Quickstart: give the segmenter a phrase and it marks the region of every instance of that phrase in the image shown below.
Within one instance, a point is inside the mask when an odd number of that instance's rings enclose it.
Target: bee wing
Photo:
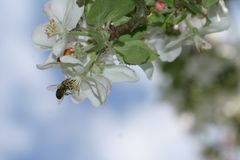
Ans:
[[[54,91],[56,91],[58,87],[58,85],[51,85],[47,87],[47,90]]]

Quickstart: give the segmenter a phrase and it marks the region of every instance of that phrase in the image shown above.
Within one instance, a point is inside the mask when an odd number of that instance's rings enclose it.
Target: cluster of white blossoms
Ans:
[[[51,53],[45,63],[36,66],[42,70],[54,67],[59,67],[66,78],[67,79],[58,85],[48,86],[51,88],[62,89],[62,95],[56,95],[60,101],[64,95],[71,94],[73,101],[78,103],[87,98],[90,100],[93,106],[98,106],[104,103],[111,88],[111,82],[135,82],[139,79],[135,71],[125,65],[116,64],[115,56],[111,53],[112,51],[107,49],[104,54],[98,55],[85,54],[88,49],[87,43],[88,37],[86,36],[79,36],[69,35],[70,31],[76,27],[83,15],[84,7],[78,7],[75,0],[50,0],[44,7],[44,11],[49,19],[49,22],[38,27],[33,32],[32,38],[35,46],[41,49],[50,49]],[[75,81],[69,81],[69,79],[73,80]],[[69,84],[64,84],[69,82]]]
[[[219,0],[218,5],[206,11],[207,17],[201,16],[197,17],[189,14],[186,19],[179,24],[174,26],[174,29],[180,30],[181,34],[178,36],[169,36],[164,33],[161,29],[157,28],[152,28],[152,33],[150,37],[146,41],[150,46],[152,48],[159,54],[162,61],[172,62],[181,54],[183,45],[190,45],[194,44],[199,52],[203,50],[207,50],[212,48],[212,46],[204,37],[209,34],[223,31],[229,28],[230,22],[228,16],[228,10],[225,4],[224,0]],[[206,25],[208,19],[209,17],[210,24]]]
[[[108,25],[104,24],[99,32],[86,22],[85,10],[90,10],[84,5],[78,5],[76,0],[51,0],[44,5],[44,12],[50,21],[36,28],[33,32],[32,39],[35,46],[40,49],[47,50],[51,50],[48,59],[42,64],[36,65],[39,69],[43,70],[55,67],[60,68],[65,78],[60,84],[49,86],[48,89],[55,89],[57,99],[61,101],[65,95],[71,95],[74,102],[79,103],[88,98],[94,107],[100,106],[105,102],[111,88],[112,83],[117,82],[137,82],[139,78],[134,70],[129,67],[130,63],[134,64],[138,56],[128,56],[116,53],[117,51],[122,52],[126,51],[126,48],[113,47],[114,43],[108,39]],[[229,24],[227,17],[227,9],[223,0],[219,1],[220,8],[215,13],[211,13],[211,24],[205,27],[206,17],[193,17],[189,15],[186,20],[175,26],[181,31],[181,35],[173,37],[168,36],[160,29],[153,27],[150,31],[150,35],[141,41],[148,45],[158,53],[162,61],[173,61],[182,52],[182,45],[187,44],[195,43],[198,50],[208,49],[212,46],[203,38],[207,34],[221,31],[227,28]],[[150,80],[153,73],[153,68],[152,61],[148,60],[155,56],[139,55],[145,62],[136,61],[135,65],[139,65],[145,72]],[[127,47],[132,49],[135,44],[143,44],[138,41],[128,43],[133,45]],[[138,47],[145,47],[146,51],[150,51],[146,47],[142,45]],[[139,48],[137,51],[141,52]]]

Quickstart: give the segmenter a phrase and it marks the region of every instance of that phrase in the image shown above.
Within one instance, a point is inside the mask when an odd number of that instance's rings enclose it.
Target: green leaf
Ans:
[[[170,6],[172,7],[174,4],[174,0],[164,0],[164,1],[167,5],[167,6],[171,7]]]
[[[95,45],[90,51],[98,52],[99,51],[105,47],[104,43],[105,41],[101,33],[95,30],[90,30],[89,33],[91,37],[92,37],[94,42],[95,42]]]
[[[126,34],[119,37],[119,41],[124,42],[136,40],[143,40],[146,33],[147,32],[141,31],[136,32],[135,34],[131,34],[130,36],[130,34]]]
[[[155,52],[150,49],[143,41],[139,40],[135,40],[133,41],[128,41],[121,46],[118,46],[114,47],[115,50],[119,57],[121,57],[121,58],[125,64],[138,65],[149,63],[150,61],[155,60],[158,56]]]
[[[185,19],[186,19],[186,18],[188,14],[186,10],[184,10],[178,14],[176,18],[175,16],[174,23],[174,24],[178,24]]]
[[[107,22],[113,21],[118,19],[124,16],[133,10],[135,6],[135,4],[133,0],[95,0],[90,9],[88,13],[87,11],[86,17],[87,23],[94,26],[100,26]]]
[[[118,26],[126,23],[132,18],[126,17],[128,16],[124,16],[112,22],[113,25],[116,26]]]
[[[154,6],[155,4],[155,0],[144,0],[146,4],[146,5],[150,6]]]
[[[194,14],[197,14],[205,16],[205,15],[202,10],[201,8],[202,7],[198,5],[193,3],[185,3],[188,10]]]
[[[165,20],[165,16],[163,14],[159,14],[156,12],[152,12],[152,14],[146,18],[148,18],[148,24],[151,25],[162,25],[163,24]]]
[[[117,20],[122,17],[124,16],[133,10],[135,6],[135,4],[133,0],[112,0],[110,1],[114,4],[112,4],[111,12],[108,14],[107,19],[108,21],[112,21]]]
[[[172,13],[168,15],[165,20],[162,27],[166,32],[167,28],[168,30],[169,24],[170,26],[174,24],[174,17],[175,19],[174,15],[175,17],[174,13]]]
[[[86,20],[88,24],[93,25],[99,26],[104,23],[104,21],[107,15],[109,14],[111,6],[111,1],[109,0],[96,0],[91,6],[90,10],[86,13]]]
[[[216,4],[219,0],[202,0],[203,5],[207,7],[210,7]]]

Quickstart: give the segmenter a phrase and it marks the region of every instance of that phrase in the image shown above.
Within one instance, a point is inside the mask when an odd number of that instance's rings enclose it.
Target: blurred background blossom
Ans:
[[[95,110],[88,101],[80,105],[74,105],[68,98],[60,105],[56,104],[55,94],[46,90],[46,86],[60,82],[63,78],[58,70],[42,71],[36,69],[36,64],[43,62],[48,55],[35,50],[32,46],[31,32],[37,25],[43,23],[46,19],[42,12],[42,8],[46,0],[33,1],[29,0],[23,0],[14,2],[3,0],[0,17],[1,21],[0,27],[2,35],[0,46],[1,50],[0,107],[0,160],[14,160],[39,159],[77,160],[81,159],[96,160],[131,160],[135,159],[142,160],[174,160],[178,159],[189,160],[238,160],[240,156],[240,141],[239,132],[240,128],[239,73],[240,69],[239,62],[240,21],[239,16],[240,0],[229,0],[230,16],[232,24],[229,30],[219,34],[213,34],[208,37],[214,45],[213,50],[199,55],[193,47],[184,48],[185,52],[175,61],[171,63],[157,63],[159,73],[154,75],[153,81],[148,81],[143,72],[138,70],[141,76],[140,82],[132,84],[114,84],[106,105]]]

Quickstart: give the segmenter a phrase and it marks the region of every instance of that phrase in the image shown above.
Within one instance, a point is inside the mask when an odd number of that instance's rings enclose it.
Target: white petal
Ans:
[[[193,27],[199,29],[203,27],[206,23],[206,18],[193,17],[189,17],[188,19]]]
[[[224,0],[219,0],[219,3],[221,7],[224,14],[228,14],[228,9],[225,4]]]
[[[107,95],[107,91],[106,90],[102,84],[96,81],[87,80],[87,81],[82,82],[81,84],[81,88],[84,93],[94,107],[97,107],[103,104],[105,101]]]
[[[64,16],[67,8],[68,0],[51,0],[50,3],[51,6],[50,7],[52,14],[54,14],[55,17],[61,22],[63,22]]]
[[[86,97],[82,92],[81,90],[79,91],[72,91],[71,97],[73,102],[77,104],[81,103]]]
[[[176,48],[182,46],[183,42],[187,40],[187,39],[191,37],[191,34],[187,33],[182,33],[180,36],[172,38],[169,38],[168,43],[165,44],[164,47],[166,50],[173,48]]]
[[[69,31],[75,28],[77,24],[82,16],[84,11],[84,7],[80,7],[76,4],[76,0],[68,0],[68,2],[66,12],[64,16],[63,23],[63,24],[68,31]]]
[[[56,57],[52,54],[51,53],[45,63],[41,64],[38,64],[37,67],[38,69],[43,70],[50,68],[57,67],[59,65],[56,60]]]
[[[47,16],[49,20],[53,19],[57,21],[57,22],[61,22],[59,20],[54,14],[51,7],[52,7],[51,2],[52,1],[48,1],[44,6],[44,12],[46,16]]]
[[[160,53],[160,59],[163,61],[171,62],[175,60],[181,53],[182,51],[182,47],[181,46],[177,48],[173,48],[170,50]]]
[[[61,70],[63,74],[66,78],[76,77],[76,76],[81,74],[85,71],[83,66],[79,65],[70,64],[66,63],[60,63]]]
[[[135,82],[139,80],[139,78],[135,72],[135,71],[130,68],[126,66],[121,65],[115,66],[117,65],[109,65],[104,68],[103,75],[107,78],[112,82]]]
[[[54,44],[52,51],[55,56],[58,57],[62,56],[66,47],[66,40],[63,36],[63,38],[57,41],[58,42]]]
[[[54,37],[48,38],[46,33],[45,32],[45,31],[47,24],[43,24],[45,25],[38,26],[33,32],[32,35],[32,39],[35,46],[41,49],[47,49],[52,47],[55,43],[56,42],[56,38]]]
[[[229,17],[225,16],[226,17],[219,17],[219,19],[216,15],[216,17],[211,18],[211,24],[209,26],[205,27],[200,30],[200,33],[204,35],[207,34],[219,32],[226,30],[230,27],[230,22]]]
[[[101,105],[105,103],[107,96],[109,92],[109,89],[108,88],[110,87],[107,81],[108,80],[105,80],[98,78],[98,80],[95,80],[96,84],[96,88],[98,91],[101,101]]]
[[[64,64],[60,63],[60,67],[63,74],[65,78],[71,78],[76,76],[76,74],[73,69],[72,65],[66,64]]]
[[[60,59],[61,62],[64,63],[74,64],[78,64],[83,65],[83,63],[78,59],[74,57],[70,56],[62,56]]]
[[[102,76],[96,76],[93,78],[97,80],[95,81],[97,81],[103,85],[107,92],[108,94],[111,88],[111,82],[106,78]]]
[[[164,41],[165,40],[161,39],[156,40],[156,50],[159,55],[160,55],[160,59],[163,61],[171,62],[175,60],[180,54],[182,50],[182,44],[183,42],[186,38],[186,36],[181,36],[183,37],[180,37],[176,40],[171,42],[166,45],[164,45]]]
[[[151,80],[153,75],[154,68],[152,63],[150,63],[141,65],[140,66],[145,73],[148,79]]]

